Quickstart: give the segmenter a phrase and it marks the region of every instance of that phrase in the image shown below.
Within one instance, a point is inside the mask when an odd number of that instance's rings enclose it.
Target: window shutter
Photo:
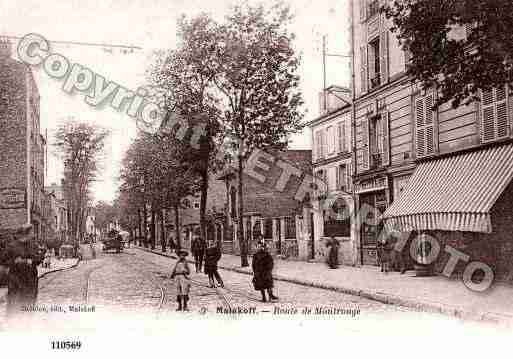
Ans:
[[[507,103],[507,88],[508,87],[505,86],[495,89],[496,99],[497,133],[497,137],[500,138],[507,137],[509,134],[508,108]]]
[[[504,86],[499,88],[495,88],[485,91],[481,91],[481,138],[482,142],[487,142],[508,136],[509,132],[508,110],[507,103],[507,96],[506,87]]]
[[[424,98],[425,122],[425,129],[426,151],[426,155],[433,154],[435,151],[435,145],[434,122],[434,114],[432,110],[434,103],[434,94],[429,94]]]
[[[363,22],[366,20],[366,12],[367,0],[360,0],[360,21]]]
[[[363,93],[367,92],[367,88],[368,82],[367,75],[367,46],[362,46],[360,49],[361,58],[360,69],[361,90],[362,94]]]
[[[382,136],[383,142],[382,166],[388,166],[390,163],[390,147],[389,124],[389,117],[390,115],[388,111],[386,111],[381,113],[381,123],[383,127],[382,129],[383,137]]]
[[[409,49],[405,49],[403,48],[404,61],[405,65],[405,70],[407,70],[412,58],[412,54],[410,50]]]
[[[362,166],[361,166],[364,171],[369,170],[370,166],[370,160],[369,155],[370,157],[369,144],[369,120],[368,118],[364,118],[361,123],[362,131],[361,138],[362,136]]]
[[[341,183],[340,170],[340,166],[336,166],[338,167],[335,167],[336,177],[336,190],[340,189]]]
[[[420,98],[415,100],[415,115],[414,113],[415,118],[416,138],[416,148],[417,156],[420,157],[425,155],[425,140],[424,117],[424,102],[422,98]]]
[[[429,94],[422,98],[415,99],[415,112],[416,144],[417,158],[435,153],[436,149],[435,136],[434,113],[432,109],[434,102],[434,94]]]
[[[339,122],[337,126],[338,145],[338,152],[342,152],[343,149],[342,134],[341,122]]]
[[[380,75],[381,79],[380,80],[380,84],[384,84],[388,82],[389,71],[388,66],[388,31],[385,26],[380,35],[380,69],[381,73]]]
[[[346,167],[346,186],[348,189],[352,187],[352,164],[353,163],[349,162]]]
[[[326,129],[322,131],[322,135],[323,139],[322,138],[323,147],[322,151],[323,155],[323,158],[326,158],[328,151],[328,147],[329,133],[327,127]]]

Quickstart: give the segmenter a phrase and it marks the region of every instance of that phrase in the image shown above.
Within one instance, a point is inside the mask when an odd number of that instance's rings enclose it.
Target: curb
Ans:
[[[76,263],[73,265],[69,267],[61,268],[48,271],[39,275],[38,273],[38,279],[44,278],[45,276],[49,274],[67,270],[73,269],[77,267],[80,263],[81,261],[79,258]],[[0,304],[2,304],[6,301],[5,298],[6,295],[2,296],[0,296]]]
[[[328,290],[340,293],[357,296],[386,304],[401,306],[425,312],[445,315],[465,320],[476,321],[511,327],[513,324],[513,316],[499,313],[483,312],[473,312],[445,305],[441,303],[427,302],[422,302],[414,299],[399,296],[382,292],[377,292],[347,287],[337,286],[322,283],[296,279],[280,275],[273,275],[273,279],[284,282],[305,286]],[[251,271],[240,268],[236,268],[219,265],[217,266],[221,269],[244,274],[251,275]],[[174,255],[166,253],[155,252],[149,249],[134,246],[134,248],[150,253],[170,258],[177,259]],[[189,263],[195,263],[192,260],[188,260]]]

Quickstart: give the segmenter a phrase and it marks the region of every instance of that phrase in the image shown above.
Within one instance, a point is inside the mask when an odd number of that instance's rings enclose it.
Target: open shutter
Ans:
[[[404,61],[405,65],[405,70],[407,70],[412,58],[412,54],[410,50],[409,49],[405,49],[403,48]]]
[[[425,140],[424,117],[424,103],[423,98],[417,98],[415,101],[415,112],[414,117],[415,115],[416,143],[416,152],[418,157],[425,156]]]
[[[336,188],[334,189],[339,190],[341,186],[340,167],[341,166],[336,166],[335,168],[336,176]]]
[[[496,100],[497,136],[499,138],[507,137],[509,134],[508,108],[507,105],[507,93],[506,91],[507,87],[503,86],[495,89]]]
[[[434,101],[434,94],[429,94],[422,98],[417,98],[415,101],[415,117],[416,139],[416,143],[417,157],[420,157],[432,154],[436,152],[435,116],[433,109]]]
[[[493,89],[486,91],[481,91],[481,136],[482,142],[486,142],[494,140],[495,136],[494,113],[494,96]]]
[[[434,114],[433,110],[434,100],[434,94],[429,94],[424,97],[425,123],[425,127],[426,155],[433,154],[435,151],[435,137],[434,128],[435,130],[434,121]]]
[[[381,70],[380,79],[380,84],[384,84],[388,82],[389,71],[388,66],[389,65],[388,60],[388,31],[385,26],[380,34],[380,72]]]
[[[360,51],[361,56],[360,69],[361,91],[363,93],[367,92],[368,79],[367,62],[367,46],[361,46]]]
[[[367,117],[363,119],[361,123],[362,131],[361,137],[362,137],[362,170],[369,170],[370,166],[370,162],[369,139],[369,120]]]
[[[383,127],[382,129],[383,137],[382,136],[383,142],[382,166],[388,166],[390,163],[390,147],[389,124],[389,113],[390,112],[386,111],[381,113],[381,123]]]
[[[481,142],[487,142],[506,137],[509,135],[509,125],[506,86],[485,91],[481,91]]]
[[[343,121],[339,122],[337,127],[338,131],[338,152],[342,152],[346,151],[345,138],[345,123],[346,122]]]

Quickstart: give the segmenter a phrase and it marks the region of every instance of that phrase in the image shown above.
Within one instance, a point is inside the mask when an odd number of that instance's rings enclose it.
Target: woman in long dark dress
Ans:
[[[252,267],[254,275],[253,281],[254,289],[261,292],[263,302],[267,301],[265,292],[267,292],[269,296],[269,300],[279,300],[273,293],[273,283],[272,272],[274,263],[273,262],[273,258],[267,250],[267,246],[263,240],[258,243],[258,251],[253,255],[252,262]]]

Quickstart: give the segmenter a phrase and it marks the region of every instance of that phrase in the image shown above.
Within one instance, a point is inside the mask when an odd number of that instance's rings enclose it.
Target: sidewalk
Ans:
[[[38,266],[38,277],[41,278],[45,276],[46,274],[59,271],[70,268],[76,266],[79,262],[77,258],[72,258],[59,260],[52,256],[52,260],[50,268],[43,268],[42,265]],[[0,287],[0,304],[4,302],[7,294],[7,287]]]
[[[404,306],[424,311],[440,313],[466,319],[508,324],[513,324],[513,287],[499,284],[482,293],[471,291],[459,280],[450,280],[442,276],[426,277],[416,277],[414,272],[410,271],[401,276],[398,272],[381,273],[377,267],[365,266],[359,268],[342,266],[338,269],[328,269],[327,264],[275,259],[275,268],[272,275],[275,279],[359,296],[385,303]],[[224,254],[219,263],[220,268],[247,274],[251,274],[251,268],[240,268],[240,256]],[[153,253],[174,257],[168,253],[164,254],[156,248]]]

